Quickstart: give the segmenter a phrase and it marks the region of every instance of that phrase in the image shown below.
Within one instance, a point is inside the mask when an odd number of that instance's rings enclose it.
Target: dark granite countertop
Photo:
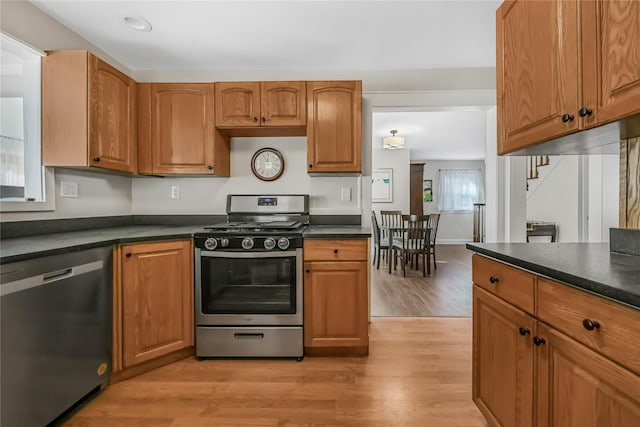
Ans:
[[[101,246],[156,240],[180,238],[190,238],[194,233],[203,230],[203,225],[185,226],[155,225],[146,225],[142,226],[133,226],[117,227],[49,234],[40,236],[24,237],[0,240],[0,264],[4,264],[27,259]]]
[[[478,253],[510,264],[590,292],[640,309],[640,256],[629,255],[609,252],[609,243],[522,243],[468,243],[465,247]]]
[[[371,236],[371,228],[358,225],[311,225],[306,228],[303,234],[303,239],[365,239]]]

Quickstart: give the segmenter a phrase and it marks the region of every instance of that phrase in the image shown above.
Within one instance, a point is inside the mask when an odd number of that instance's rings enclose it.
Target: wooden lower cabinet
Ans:
[[[547,427],[622,427],[640,425],[640,377],[633,371],[634,359],[629,352],[611,345],[620,333],[628,329],[627,316],[636,315],[635,311],[624,308],[626,317],[619,315],[616,307],[608,307],[612,302],[570,288],[566,285],[535,277],[535,311],[528,315],[504,296],[517,300],[512,294],[497,294],[476,284],[483,273],[477,267],[482,264],[474,263],[473,310],[473,399],[491,426],[517,427],[524,426]],[[569,319],[576,320],[591,338],[564,335],[573,323]],[[505,269],[513,269],[496,261],[484,258],[485,263],[493,263],[494,278],[500,274],[500,265]],[[592,318],[598,321],[600,326],[587,329],[582,322]],[[561,305],[564,307],[559,317],[553,318],[548,314]],[[582,298],[594,299],[588,304],[581,303]],[[608,345],[602,348],[594,346],[594,342]],[[581,293],[570,298],[566,292]],[[526,295],[528,286],[520,288]],[[636,341],[630,340],[628,345],[633,346]]]
[[[368,355],[369,338],[368,333],[368,265],[366,253],[367,241],[328,241],[305,242],[305,252],[308,248],[311,258],[322,258],[320,248],[325,247],[330,248],[329,253],[339,258],[344,255],[348,258],[361,258],[359,261],[314,260],[310,261],[305,253],[304,296],[304,346],[306,355]],[[359,251],[352,243],[363,247]],[[359,252],[363,255],[356,256]]]
[[[473,400],[491,425],[504,426],[533,426],[533,421],[534,345],[531,339],[534,333],[535,319],[520,310],[485,291],[477,286],[473,286],[473,343],[474,347],[473,360]]]
[[[574,340],[540,322],[537,335],[546,342],[539,346],[537,356],[537,427],[569,427],[640,426],[640,377],[614,363],[603,356],[585,347]]]
[[[193,248],[190,240],[180,240],[124,245],[116,250],[118,258],[116,263],[118,272],[114,294],[114,373],[145,364],[180,351],[185,355],[192,353],[194,341],[193,292]],[[151,369],[158,365],[150,363]]]

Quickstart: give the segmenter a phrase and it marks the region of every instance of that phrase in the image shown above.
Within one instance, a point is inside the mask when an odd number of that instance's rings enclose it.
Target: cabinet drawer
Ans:
[[[516,268],[511,267],[499,262],[475,254],[472,259],[473,273],[472,271],[473,282],[492,293],[524,310],[533,315],[534,307],[534,276]]]
[[[640,340],[640,311],[622,305],[568,286],[539,278],[537,290],[538,308],[537,317],[552,326],[636,372],[640,374],[640,352],[637,347]]]
[[[333,261],[358,261],[367,260],[367,240],[309,240],[304,242],[304,261],[326,260]]]

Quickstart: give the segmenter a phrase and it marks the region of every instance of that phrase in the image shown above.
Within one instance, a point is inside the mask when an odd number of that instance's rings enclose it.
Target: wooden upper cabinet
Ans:
[[[306,123],[306,82],[302,81],[295,81],[291,82],[261,82],[261,122],[263,126],[304,126]]]
[[[504,154],[571,133],[640,114],[640,3],[636,0],[548,0],[542,1],[506,0],[497,11],[497,55],[496,59],[498,126],[498,153]],[[632,126],[625,126],[626,132],[636,133]]]
[[[581,106],[592,112],[584,117],[584,126],[588,127],[608,122],[628,115],[640,113],[640,3],[636,0],[623,0],[609,1],[581,1],[583,81],[583,102]]]
[[[260,126],[260,82],[219,82],[215,84],[215,104],[216,108],[215,123],[216,127],[243,127],[247,126],[254,127]]]
[[[309,81],[307,85],[307,146],[308,172],[338,172],[357,173],[361,172],[362,128],[362,90],[361,81]]]
[[[611,426],[640,426],[640,377],[612,362],[544,324],[539,323],[538,334],[545,342],[538,348],[537,401],[537,427],[560,427],[573,426],[588,427]]]
[[[578,64],[578,2],[560,0],[544,1],[510,0],[504,2],[497,11],[496,22],[497,64],[498,153],[502,154],[570,133],[578,129],[579,89]]]
[[[42,148],[43,164],[47,166],[74,167],[92,166],[106,169],[133,173],[137,171],[136,148],[136,83],[130,78],[98,58],[85,51],[55,51],[48,54],[42,61]]]
[[[302,81],[284,82],[219,82],[215,84],[216,118],[216,127],[224,128],[247,127],[295,127],[304,126],[306,122],[306,82]]]
[[[219,134],[214,127],[214,84],[186,83],[169,83],[157,84],[139,84],[139,173],[160,174],[204,174],[229,175],[229,138]]]

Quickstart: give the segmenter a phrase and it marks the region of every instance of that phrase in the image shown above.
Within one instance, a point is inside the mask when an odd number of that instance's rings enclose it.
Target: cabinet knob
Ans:
[[[600,328],[600,325],[598,321],[588,319],[584,319],[582,323],[584,328],[587,330],[592,331]]]
[[[334,249],[333,252],[334,254],[338,254],[339,250],[338,252],[338,249]]]
[[[100,158],[98,157],[94,157],[92,160],[95,162],[100,162]]]
[[[519,330],[520,335],[525,336],[530,334],[530,330],[528,328],[520,327]]]
[[[578,113],[580,117],[584,117],[592,115],[593,111],[591,109],[584,107],[582,107],[579,111]]]
[[[207,168],[209,170],[213,170],[213,166],[212,165],[208,165]]]
[[[310,273],[310,269],[306,269],[305,271],[306,273]]]
[[[543,338],[542,338],[535,336],[533,339],[534,344],[537,346],[539,346],[546,343],[546,340]]]
[[[562,122],[566,123],[574,120],[574,116],[569,114],[565,114],[563,115],[562,116]]]
[[[495,284],[499,282],[499,278],[497,277],[491,276],[489,279],[489,280],[491,284]]]
[[[253,117],[253,121],[256,122],[258,122],[258,118],[257,117]]]
[[[262,117],[262,121],[263,123],[266,122],[266,117]]]
[[[131,252],[127,252],[126,254],[125,252],[125,256],[128,258],[132,256],[132,253]]]
[[[311,164],[310,163],[308,167],[310,168],[313,168],[313,165]]]

